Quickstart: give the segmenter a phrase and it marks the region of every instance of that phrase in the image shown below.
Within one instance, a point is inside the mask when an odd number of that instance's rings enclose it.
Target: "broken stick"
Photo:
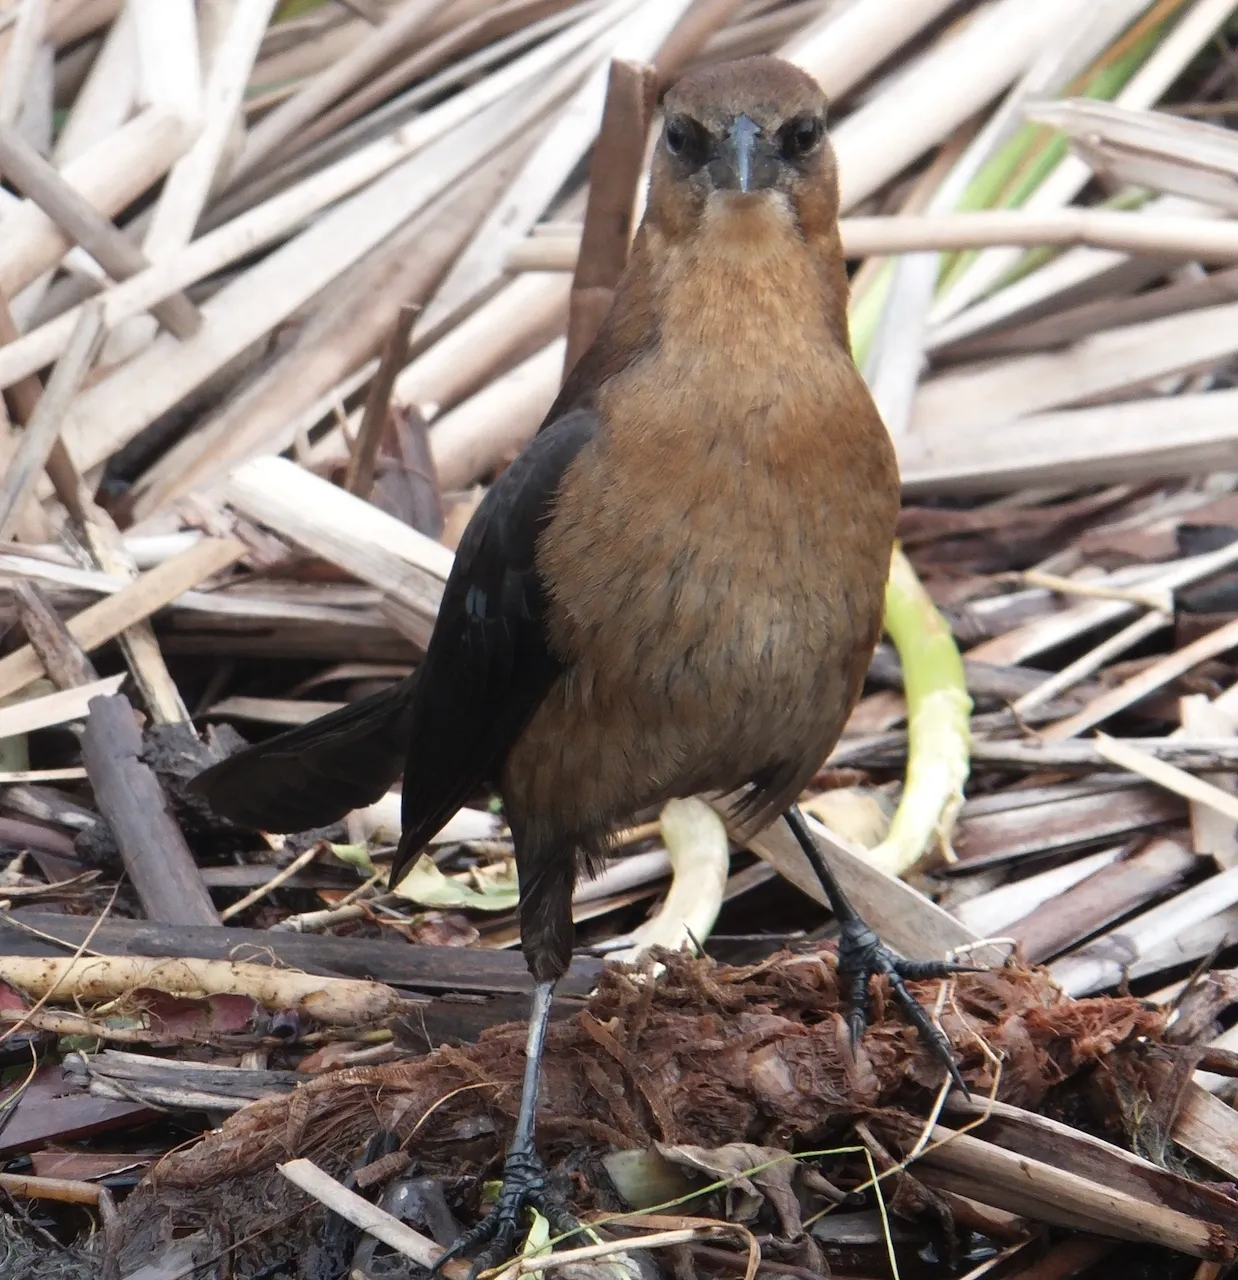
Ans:
[[[82,753],[100,813],[106,819],[115,835],[126,871],[149,919],[188,926],[221,923],[180,828],[172,816],[167,798],[153,771],[142,761],[143,741],[133,708],[123,694],[92,699],[82,743]]]

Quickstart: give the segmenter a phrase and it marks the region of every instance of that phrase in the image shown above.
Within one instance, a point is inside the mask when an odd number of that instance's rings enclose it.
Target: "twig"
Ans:
[[[4,1173],[0,1173],[0,1189],[11,1195],[76,1204],[97,1205],[101,1189],[98,1185],[80,1180]]]
[[[305,850],[266,882],[223,910],[219,912],[219,919],[221,923],[233,918],[278,888],[314,860],[323,849],[323,842],[318,841]]]
[[[1043,706],[1152,634],[1173,623],[1172,612],[1151,611],[1142,616],[1045,680],[1014,703],[1012,709],[1017,717],[1026,716],[1030,711]]]
[[[352,452],[344,484],[346,491],[367,499],[374,484],[377,455],[388,420],[393,385],[406,359],[413,325],[420,310],[419,306],[407,304],[401,307],[384,348],[378,368],[370,387],[357,439]]]

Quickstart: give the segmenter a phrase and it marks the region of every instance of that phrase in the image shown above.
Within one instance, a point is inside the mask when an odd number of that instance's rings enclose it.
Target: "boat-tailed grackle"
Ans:
[[[402,832],[391,883],[470,795],[489,782],[500,790],[516,848],[523,950],[536,984],[521,1107],[497,1209],[452,1252],[489,1244],[478,1265],[509,1256],[525,1203],[556,1213],[533,1142],[541,1050],[554,984],[569,964],[573,942],[571,895],[579,868],[597,866],[612,831],[638,810],[697,792],[746,788],[734,820],[742,839],[785,814],[828,894],[841,928],[840,975],[850,984],[852,1035],[863,1034],[869,977],[879,972],[960,1085],[948,1043],[904,987],[903,978],[939,976],[955,966],[907,961],[889,952],[843,897],[795,802],[834,745],[859,694],[879,632],[901,489],[893,447],[849,351],[847,281],[838,225],[838,186],[821,88],[804,72],[771,57],[757,57],[693,72],[668,92],[645,215],[607,320],[566,381],[536,437],[487,491],[462,538],[424,662],[410,680],[221,762],[198,777],[196,787],[219,813],[261,829],[298,830],[326,823],[380,796],[403,769]]]

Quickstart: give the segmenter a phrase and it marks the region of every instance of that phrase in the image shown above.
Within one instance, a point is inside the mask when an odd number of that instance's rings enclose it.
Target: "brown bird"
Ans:
[[[595,867],[613,830],[638,810],[699,792],[746,788],[735,823],[750,835],[784,814],[820,877],[841,927],[839,974],[850,982],[852,1035],[863,1034],[869,977],[879,972],[961,1086],[947,1042],[905,988],[903,977],[939,976],[955,966],[909,962],[888,951],[844,898],[794,802],[834,745],[858,696],[879,632],[901,488],[892,445],[850,353],[835,160],[825,132],[826,98],[809,75],[775,58],[757,57],[692,73],[667,94],[645,216],[608,319],[568,379],[534,440],[490,488],[463,535],[424,663],[410,681],[226,760],[198,777],[198,789],[220,813],[263,829],[296,830],[326,823],[380,796],[403,767],[402,833],[391,884],[464,801],[487,781],[500,789],[517,852],[523,951],[536,983],[521,1107],[498,1208],[451,1252],[491,1241],[478,1266],[509,1256],[525,1203],[556,1215],[533,1139],[541,1051],[553,988],[572,958],[571,892],[580,866]]]

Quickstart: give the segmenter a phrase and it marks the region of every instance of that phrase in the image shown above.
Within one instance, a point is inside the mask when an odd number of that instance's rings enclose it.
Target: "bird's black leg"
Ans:
[[[866,1029],[870,979],[877,974],[885,975],[898,1002],[925,1042],[946,1067],[953,1081],[966,1096],[968,1091],[955,1062],[949,1041],[905,986],[905,979],[941,978],[954,973],[979,971],[973,966],[933,961],[914,961],[898,956],[884,945],[876,933],[857,912],[840,888],[798,806],[792,805],[784,815],[796,839],[808,858],[826,894],[840,927],[839,977],[849,983],[849,1025],[853,1047],[857,1045]]]
[[[436,1274],[449,1259],[469,1254],[480,1245],[488,1245],[475,1258],[470,1278],[512,1257],[523,1234],[522,1218],[525,1206],[534,1208],[547,1219],[554,1235],[578,1230],[578,1222],[560,1205],[549,1190],[547,1169],[533,1146],[541,1062],[555,981],[539,981],[535,987],[526,1044],[526,1064],[520,1106],[514,1136],[506,1158],[502,1186],[497,1203],[488,1215],[441,1256],[432,1270]]]

